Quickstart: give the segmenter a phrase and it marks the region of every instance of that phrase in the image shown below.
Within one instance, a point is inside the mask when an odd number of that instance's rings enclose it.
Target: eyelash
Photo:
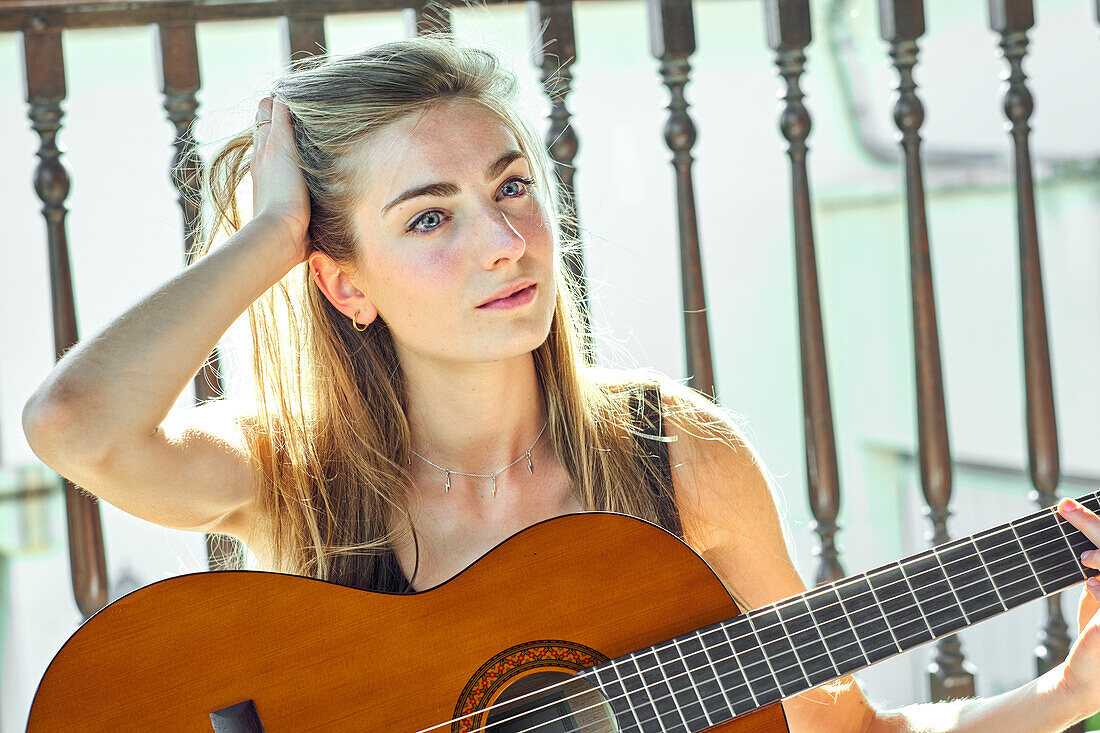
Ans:
[[[432,213],[441,213],[436,210],[429,210],[416,217],[406,229],[406,233],[417,235],[426,235],[432,233],[441,226],[443,222],[429,230],[417,230],[416,228],[423,218]],[[503,184],[502,187],[514,182],[518,182],[524,184],[525,188],[523,192],[514,196],[506,197],[513,199],[518,199],[527,195],[527,189],[536,185],[533,179],[518,176],[510,179]]]

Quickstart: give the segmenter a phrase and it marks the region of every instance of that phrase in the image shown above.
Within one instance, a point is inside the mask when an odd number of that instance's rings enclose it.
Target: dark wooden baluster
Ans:
[[[779,129],[787,140],[790,160],[800,335],[804,424],[809,498],[815,530],[820,535],[819,564],[816,581],[821,584],[845,577],[834,542],[840,499],[839,481],[818,283],[807,168],[807,138],[811,129],[811,119],[803,101],[799,80],[804,70],[804,50],[812,38],[809,0],[765,0],[765,15],[768,44],[776,53],[776,65],[786,85]]]
[[[70,179],[56,142],[63,114],[61,103],[67,94],[61,30],[20,32],[26,98],[33,130],[41,137],[37,155],[40,160],[35,172],[35,191],[44,204],[42,210],[46,223],[50,271],[55,352],[58,359],[79,340],[71,276],[65,220],[67,213],[65,203],[70,187]],[[109,603],[108,581],[99,508],[96,499],[80,491],[66,479],[65,494],[72,585],[77,606],[86,619]]]
[[[566,101],[571,89],[572,77],[570,68],[576,59],[576,54],[572,0],[537,0],[528,3],[533,64],[540,69],[540,80],[550,103],[549,127],[546,136],[547,149],[552,157],[561,195],[563,219],[562,234],[565,241],[577,245],[566,253],[565,263],[577,297],[585,341],[584,352],[591,363],[594,359],[590,338],[590,308],[583,250],[579,241],[579,222],[576,205],[573,162],[578,152],[579,146]]]
[[[177,130],[174,144],[176,151],[172,161],[172,181],[177,190],[184,221],[184,250],[188,263],[197,234],[199,211],[199,179],[201,164],[192,130],[198,105],[196,94],[200,86],[199,65],[194,23],[157,24],[157,68],[167,116]],[[196,400],[201,402],[217,398],[222,393],[217,367],[216,350],[195,379]]]
[[[279,18],[280,28],[280,41],[281,55],[285,62],[316,55],[326,53],[327,48],[324,25],[324,17],[316,12],[305,14],[301,12],[296,12]]]
[[[879,0],[882,37],[889,43],[891,59],[899,75],[894,120],[901,133],[901,144],[904,152],[911,277],[921,485],[933,526],[932,543],[941,544],[949,540],[946,526],[952,489],[952,470],[943,387],[938,332],[920,156],[920,130],[924,116],[923,106],[915,91],[913,72],[918,53],[917,39],[925,32],[923,0]],[[974,696],[974,679],[965,662],[957,638],[952,635],[937,642],[937,656],[929,669],[932,700],[944,700]]]
[[[712,397],[716,396],[704,291],[703,268],[701,258],[691,168],[693,159],[690,151],[696,140],[695,125],[689,113],[684,89],[689,80],[690,68],[689,56],[695,51],[695,38],[691,0],[647,0],[652,55],[659,59],[662,81],[670,90],[669,115],[665,130],[665,140],[671,150],[677,185],[677,200],[681,261],[682,292],[684,311],[686,360],[690,386]]]
[[[196,94],[200,86],[200,77],[195,25],[187,22],[157,24],[157,70],[166,113],[176,130],[174,145],[176,149],[171,168],[172,180],[179,195],[178,200],[183,213],[185,258],[189,264],[199,222],[199,179],[201,164],[192,130],[198,105]],[[195,399],[199,403],[218,398],[222,393],[218,353],[215,349],[194,379]],[[208,570],[228,567],[239,550],[235,540],[224,535],[208,535],[206,539]]]
[[[451,33],[450,9],[436,0],[413,0],[411,5],[403,10],[403,17],[406,36],[411,37],[433,33]]]
[[[1035,25],[1032,0],[989,0],[990,27],[1001,35],[1000,46],[1008,65],[1007,86],[1004,96],[1004,112],[1011,125],[1011,136],[1014,142],[1020,266],[1026,409],[1030,473],[1034,488],[1033,497],[1041,507],[1051,506],[1058,500],[1057,489],[1060,478],[1059,452],[1040,260],[1036,213],[1029,146],[1030,119],[1034,106],[1022,66],[1028,44],[1027,31]],[[1037,666],[1040,675],[1063,661],[1068,653],[1070,638],[1058,595],[1045,599],[1048,607],[1047,621],[1038,650]]]

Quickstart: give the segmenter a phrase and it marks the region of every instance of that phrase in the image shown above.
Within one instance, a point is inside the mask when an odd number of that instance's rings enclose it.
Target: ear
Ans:
[[[323,294],[337,309],[350,319],[359,311],[356,321],[362,327],[372,322],[377,316],[377,311],[373,303],[367,296],[351,279],[351,274],[344,270],[329,256],[319,251],[313,251],[308,258],[308,262],[312,277]]]

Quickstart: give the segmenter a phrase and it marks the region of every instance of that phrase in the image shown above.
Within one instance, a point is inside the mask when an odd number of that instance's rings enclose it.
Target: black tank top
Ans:
[[[643,473],[647,480],[647,487],[654,499],[658,525],[682,538],[682,529],[678,510],[673,499],[671,469],[667,442],[636,436],[645,463]],[[368,590],[400,594],[406,594],[415,592],[404,575],[392,549],[387,548],[372,565],[371,577],[364,588]],[[637,426],[639,431],[649,435],[664,436],[659,385],[655,382],[639,386],[633,396],[634,406],[642,399],[642,406],[634,412],[641,415],[641,423]]]

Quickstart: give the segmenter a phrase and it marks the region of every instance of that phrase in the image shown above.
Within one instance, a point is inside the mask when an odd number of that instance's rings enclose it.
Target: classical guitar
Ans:
[[[745,733],[787,731],[780,700],[1075,584],[1087,577],[1078,555],[1093,544],[1050,509],[743,614],[705,562],[673,535],[640,520],[617,514],[585,513],[553,518],[517,533],[451,580],[429,591],[406,596],[371,593],[313,579],[267,572],[231,571],[190,574],[157,582],[117,600],[86,621],[55,656],[39,685],[28,720],[29,733],[68,731],[235,731],[291,733],[310,731],[550,733],[612,731],[648,733],[717,730]],[[1090,509],[1100,510],[1097,493],[1081,499]]]

